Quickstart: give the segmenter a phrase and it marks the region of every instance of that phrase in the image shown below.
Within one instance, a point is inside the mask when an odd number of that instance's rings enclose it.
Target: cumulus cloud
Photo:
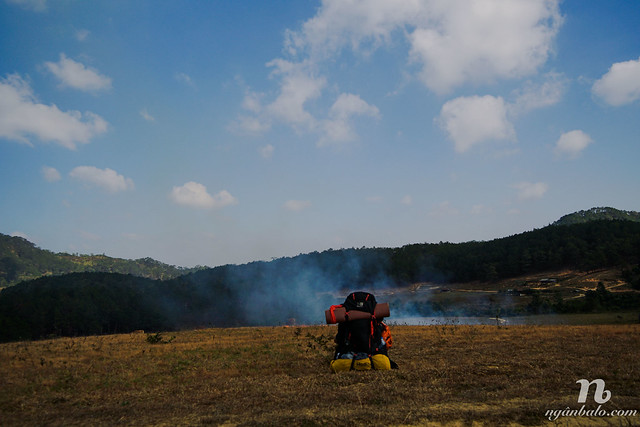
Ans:
[[[431,0],[417,1],[395,0],[365,0],[359,1],[323,0],[315,15],[303,23],[300,28],[286,30],[284,45],[286,56],[269,62],[266,66],[274,68],[270,76],[279,80],[279,89],[274,101],[263,105],[261,98],[252,93],[245,97],[243,106],[251,115],[240,117],[233,127],[253,134],[269,130],[273,121],[281,121],[300,131],[320,131],[322,136],[318,145],[355,139],[356,135],[350,120],[333,117],[330,108],[324,118],[309,107],[309,101],[321,98],[331,76],[325,65],[334,61],[346,49],[363,56],[371,55],[382,46],[406,46],[407,62],[411,68],[401,71],[412,73],[431,91],[442,95],[462,85],[492,83],[499,79],[521,78],[536,73],[550,55],[554,39],[563,21],[558,5],[559,0],[534,0],[506,2],[502,0]],[[534,94],[532,87],[520,99],[519,108],[530,109],[556,101],[558,85],[549,83]],[[512,138],[512,128],[504,118],[499,118],[502,129],[489,129],[489,137]],[[477,140],[461,138],[457,148],[464,151]],[[370,111],[363,114],[375,118],[379,113]],[[318,75],[317,70],[322,70],[323,75]]]
[[[353,129],[352,118],[355,116],[367,116],[377,118],[380,116],[378,108],[364,101],[357,95],[346,93],[342,93],[333,104],[329,111],[329,117],[324,123],[324,130],[325,134],[319,142],[319,145],[325,145],[331,143],[349,142],[357,138]]]
[[[177,204],[196,208],[211,209],[216,209],[237,204],[238,200],[227,191],[223,190],[213,196],[208,193],[206,186],[196,182],[190,181],[181,186],[174,186],[169,196],[172,201]]]
[[[268,131],[271,127],[271,120],[264,116],[241,115],[228,126],[229,130],[235,133],[256,136],[261,135]]]
[[[371,0],[356,2],[337,0],[325,0],[314,17],[306,21],[299,31],[288,31],[284,46],[291,55],[306,55],[316,62],[334,56],[347,46],[356,51],[370,52],[391,40],[394,34],[404,35],[410,46],[408,57],[420,67],[419,77],[426,86],[437,93],[446,93],[455,87],[468,82],[490,82],[497,78],[521,77],[535,72],[548,58],[554,38],[562,22],[557,0],[510,1],[490,0],[409,1],[401,0]]]
[[[315,119],[304,107],[308,101],[319,97],[326,82],[325,78],[314,76],[312,72],[305,63],[294,63],[280,59],[276,59],[266,65],[274,68],[272,75],[280,77],[280,92],[277,98],[270,104],[266,107],[270,115],[291,125],[305,129],[311,129],[315,127],[316,123]]]
[[[116,193],[122,191],[133,190],[134,186],[132,178],[126,178],[112,169],[100,169],[94,166],[78,166],[69,172],[69,176],[78,180],[90,186],[95,186],[107,191],[110,193]]]
[[[90,112],[81,113],[77,111],[62,112],[56,105],[47,105],[39,103],[35,97],[28,83],[17,74],[13,74],[4,79],[0,79],[0,137],[27,143],[30,143],[28,136],[34,136],[40,140],[47,142],[51,141],[70,149],[75,149],[77,145],[89,143],[91,139],[107,130],[108,126],[107,122],[99,116]]]
[[[499,78],[517,78],[534,73],[547,59],[551,50],[551,45],[562,21],[556,1],[518,1],[482,0],[471,2],[464,0],[442,2],[427,2],[430,18],[426,25],[420,25],[409,36],[411,44],[411,58],[422,65],[420,76],[425,85],[436,93],[445,93],[465,83],[487,83]]]
[[[58,78],[63,86],[69,87],[83,91],[94,92],[111,88],[111,79],[101,74],[95,69],[87,67],[83,64],[66,57],[64,53],[60,53],[60,58],[58,62],[45,62],[45,67]]]
[[[489,140],[510,140],[515,139],[515,131],[507,116],[507,105],[502,97],[484,96],[460,97],[444,103],[439,116],[436,120],[454,144],[455,150],[460,153],[465,152],[475,145]]]
[[[536,109],[547,107],[558,103],[564,94],[567,83],[567,79],[561,74],[555,73],[547,73],[541,82],[526,81],[522,88],[512,92],[513,102],[507,102],[502,97],[486,96],[459,97],[444,104],[436,121],[447,134],[457,152],[462,153],[474,146],[483,142],[493,140],[516,140],[516,134],[512,120],[520,115]]]
[[[519,200],[530,200],[542,198],[548,189],[548,184],[541,182],[534,183],[526,182],[521,182],[514,185],[513,184],[513,188],[517,190],[517,195]]]
[[[577,158],[585,148],[593,142],[592,138],[587,134],[580,130],[574,130],[562,134],[556,143],[554,149],[554,153],[557,158],[566,157],[573,159]]]
[[[329,112],[330,117],[341,120],[345,120],[354,115],[368,115],[374,117],[379,117],[379,112],[378,108],[363,101],[358,95],[343,93],[338,98],[332,106]]]
[[[311,202],[307,200],[289,200],[284,203],[283,207],[287,210],[295,212],[298,212],[308,208],[311,206]]]
[[[371,50],[391,40],[391,33],[408,25],[415,24],[426,17],[427,5],[423,2],[399,0],[382,0],[354,1],[324,0],[321,5],[316,15],[305,22],[299,31],[286,31],[285,47],[290,55],[301,55],[305,54],[317,61],[331,56],[337,53],[347,45],[355,50],[363,48]]]
[[[134,183],[130,178],[126,178],[110,168],[100,169],[93,166],[78,166],[69,173],[69,176],[82,182],[90,186],[95,186],[103,189],[110,193],[115,193],[128,190],[132,190],[134,187]]]
[[[629,104],[640,99],[640,58],[637,60],[632,60],[624,62],[614,63],[605,75],[595,82],[592,88],[592,93],[606,103],[613,106],[620,106]]]
[[[44,166],[41,171],[43,176],[46,181],[51,182],[55,182],[61,180],[61,175],[58,170],[52,167],[46,166]]]
[[[326,82],[324,77],[316,75],[307,61],[298,63],[276,58],[265,65],[272,69],[271,78],[279,79],[279,92],[273,101],[269,103],[263,103],[264,94],[259,93],[246,89],[242,105],[247,114],[243,114],[229,126],[233,132],[254,135],[262,134],[270,129],[274,121],[278,121],[293,127],[297,132],[305,132],[312,131],[317,128],[319,121],[306,108],[306,104],[310,101],[320,97]]]

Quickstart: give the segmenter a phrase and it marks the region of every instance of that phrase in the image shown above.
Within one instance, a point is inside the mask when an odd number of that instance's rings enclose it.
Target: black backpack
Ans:
[[[338,358],[340,354],[350,353],[363,353],[369,356],[376,354],[387,354],[386,349],[382,344],[381,340],[382,332],[382,326],[380,321],[374,317],[374,311],[377,303],[374,295],[366,292],[353,292],[346,299],[343,306],[347,312],[347,318],[349,312],[356,311],[367,313],[371,315],[369,318],[350,320],[339,323],[336,339],[336,353],[334,358]]]

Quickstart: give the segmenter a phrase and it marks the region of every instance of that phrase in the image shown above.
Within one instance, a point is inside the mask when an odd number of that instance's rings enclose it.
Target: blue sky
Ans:
[[[636,1],[367,0],[363,1],[94,1],[2,0],[0,4],[0,233],[24,236],[44,249],[131,258],[149,257],[182,266],[240,263],[345,247],[390,247],[423,242],[488,240],[543,227],[565,214],[601,205],[640,211],[640,4]]]

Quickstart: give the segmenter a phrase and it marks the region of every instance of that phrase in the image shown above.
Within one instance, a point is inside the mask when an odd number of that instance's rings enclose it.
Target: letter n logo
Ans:
[[[609,401],[611,397],[611,393],[609,390],[605,390],[605,384],[604,380],[600,379],[596,379],[590,382],[586,379],[581,379],[575,382],[581,385],[580,393],[578,399],[578,403],[585,403],[587,399],[590,387],[594,384],[596,385],[596,389],[594,394],[594,398],[595,402],[599,404],[603,404]]]

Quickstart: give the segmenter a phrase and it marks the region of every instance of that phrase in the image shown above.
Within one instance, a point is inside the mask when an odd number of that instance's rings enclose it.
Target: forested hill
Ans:
[[[640,222],[612,220],[599,220],[564,226],[550,226],[516,235],[484,242],[473,241],[462,243],[415,244],[391,249],[356,249],[326,252],[298,256],[295,262],[303,264],[320,265],[324,275],[333,278],[334,282],[343,286],[381,284],[403,284],[421,282],[452,282],[491,281],[568,268],[578,270],[587,271],[617,266],[635,268],[640,263]]]
[[[73,255],[65,253],[56,253],[38,248],[32,243],[21,237],[8,236],[0,233],[0,288],[13,285],[22,281],[29,280],[48,275],[58,275],[76,272],[110,272],[135,275],[141,277],[155,279],[169,279],[198,270],[204,267],[188,269],[165,264],[150,258],[131,260],[110,257],[103,255]]]
[[[624,220],[640,222],[640,212],[619,210],[611,207],[597,207],[587,210],[583,210],[563,216],[551,225],[568,225],[588,222],[596,220]]]
[[[551,226],[488,242],[418,244],[395,248],[347,249],[318,252],[264,262],[223,266],[199,271],[167,280],[154,280],[114,273],[80,273],[44,277],[6,288],[0,292],[0,341],[43,337],[50,335],[83,335],[124,332],[140,329],[163,330],[212,325],[219,326],[279,325],[292,318],[301,323],[319,322],[327,306],[338,302],[334,295],[344,295],[345,290],[362,289],[374,290],[427,281],[441,283],[496,280],[569,268],[587,271],[618,266],[626,272],[619,278],[640,290],[640,221],[601,220],[563,226]],[[56,254],[43,254],[49,258]]]
[[[538,270],[561,268],[568,265],[584,268],[605,262],[618,265],[626,255],[617,255],[623,250],[618,247],[620,237],[605,230],[626,226],[610,224],[586,228],[606,229],[592,242],[581,228],[562,231],[548,227],[519,235],[487,242],[416,244],[395,248],[345,249],[311,253],[273,261],[268,267],[300,262],[311,265],[342,284],[390,281],[394,283],[433,280],[451,281],[492,280],[528,273],[531,269]],[[145,278],[166,280],[204,269],[200,266],[190,269],[165,264],[150,258],[131,260],[110,257],[103,255],[73,255],[40,249],[26,239],[0,234],[0,288],[44,276],[83,272],[103,272],[127,274]],[[563,226],[585,224],[601,221],[640,221],[640,213],[607,207],[600,207],[565,215],[551,226]],[[237,266],[238,270],[249,272],[266,263],[252,263],[245,266]]]

